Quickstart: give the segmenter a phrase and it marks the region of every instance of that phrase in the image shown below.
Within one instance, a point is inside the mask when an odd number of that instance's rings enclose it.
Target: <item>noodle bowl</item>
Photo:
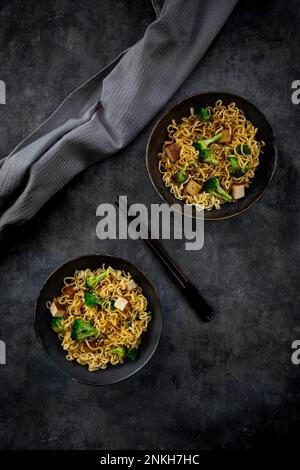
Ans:
[[[104,265],[100,268],[93,271],[89,269],[76,271],[72,277],[66,277],[60,295],[46,304],[53,316],[52,321],[52,327],[57,333],[63,348],[66,352],[66,359],[70,361],[76,361],[80,364],[88,366],[89,372],[107,368],[109,364],[114,365],[122,363],[127,359],[134,359],[141,340],[142,334],[146,331],[151,320],[151,312],[147,311],[147,300],[143,294],[141,288],[135,283],[130,274]]]
[[[158,155],[158,167],[165,185],[175,198],[192,205],[201,205],[205,210],[219,209],[226,201],[216,193],[206,190],[205,183],[211,178],[217,179],[222,190],[228,193],[227,201],[236,202],[240,188],[248,188],[255,174],[264,143],[256,140],[257,129],[245,116],[242,110],[237,107],[233,101],[227,106],[223,105],[222,100],[217,100],[214,106],[209,106],[205,108],[207,115],[202,118],[195,112],[194,108],[190,108],[190,115],[182,118],[180,123],[173,120],[167,128],[168,138],[164,143],[162,150]],[[196,141],[212,138],[217,136],[221,136],[208,146],[209,152],[213,157],[213,162],[201,160]],[[171,147],[178,152],[172,155],[170,151]],[[233,163],[239,171],[233,171]],[[223,139],[226,133],[229,139]]]

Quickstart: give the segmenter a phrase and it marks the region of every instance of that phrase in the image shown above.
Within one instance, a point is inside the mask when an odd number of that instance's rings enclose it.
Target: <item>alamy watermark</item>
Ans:
[[[6,363],[6,345],[4,341],[2,340],[0,340],[0,365],[5,365]]]
[[[4,81],[0,80],[0,104],[6,104],[6,85]]]
[[[300,363],[300,340],[294,340],[291,346],[291,348],[295,350],[292,354],[291,359],[292,363],[295,365],[299,365]]]
[[[164,203],[160,204],[151,204],[150,212],[143,203],[136,203],[129,206],[128,205],[126,196],[119,196],[119,206],[118,210],[113,204],[107,203],[100,204],[97,208],[96,215],[101,218],[96,227],[96,234],[99,239],[125,239],[129,238],[135,240],[139,238],[146,239],[150,238],[155,239],[185,239],[185,250],[200,250],[204,244],[204,210],[199,206],[195,206],[175,204],[170,206]]]
[[[291,88],[294,90],[291,96],[291,100],[293,104],[298,105],[300,102],[300,80],[294,80],[292,83]]]

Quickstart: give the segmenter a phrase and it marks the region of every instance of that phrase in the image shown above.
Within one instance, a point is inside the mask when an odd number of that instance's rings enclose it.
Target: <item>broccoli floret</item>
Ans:
[[[208,145],[222,138],[222,134],[220,133],[210,138],[204,139],[198,139],[195,144],[196,149],[200,151],[208,147]]]
[[[51,327],[54,332],[59,333],[63,331],[63,327],[62,322],[64,318],[62,317],[52,317],[51,322]]]
[[[136,349],[130,348],[132,349],[128,349],[127,354],[128,359],[132,361],[136,360],[138,356],[138,350]]]
[[[237,178],[244,176],[247,172],[248,171],[248,167],[246,165],[243,169],[239,164],[238,160],[236,157],[230,156],[229,158],[231,165],[230,171],[230,175]]]
[[[208,107],[201,107],[198,114],[198,118],[203,121],[207,121],[210,120],[211,116],[211,113]]]
[[[97,283],[103,280],[107,275],[107,271],[104,272],[96,276],[91,276],[87,277],[85,284],[87,289],[93,289]]]
[[[238,155],[251,155],[251,151],[250,147],[246,144],[241,144],[236,147],[236,151]]]
[[[223,189],[220,184],[218,179],[214,176],[213,176],[208,179],[208,181],[207,179],[203,185],[203,188],[202,188],[204,192],[207,192],[228,202],[231,202],[232,200],[231,196],[225,191]]]
[[[180,183],[184,183],[188,178],[188,176],[185,170],[185,169],[181,168],[175,175],[174,178],[176,182]]]
[[[73,324],[72,328],[71,335],[72,340],[81,341],[91,337],[97,338],[99,335],[98,331],[95,327],[92,322],[88,322],[81,319],[76,319]]]
[[[102,306],[103,302],[103,300],[98,297],[97,297],[93,295],[89,292],[85,292],[84,299],[85,300],[85,304],[89,307],[95,307],[93,306],[98,305]]]
[[[222,133],[220,133],[210,138],[204,139],[198,139],[194,145],[195,149],[199,151],[199,153],[198,160],[202,162],[208,162],[216,164],[217,162],[218,161],[213,158],[213,155],[210,149],[208,149],[208,145],[218,140],[222,137]]]
[[[203,162],[217,164],[218,162],[215,158],[214,160],[213,154],[211,150],[207,148],[202,149],[204,150],[199,151],[198,161]]]
[[[133,361],[137,359],[138,355],[138,350],[136,349],[131,348],[127,349],[126,348],[122,346],[118,346],[118,347],[111,348],[109,352],[112,354],[116,354],[122,359],[124,359],[126,356],[129,360]]]
[[[122,359],[126,357],[127,352],[125,347],[119,346],[121,347],[115,347],[109,350],[111,351],[108,351],[112,354],[117,354],[121,359],[122,357]]]

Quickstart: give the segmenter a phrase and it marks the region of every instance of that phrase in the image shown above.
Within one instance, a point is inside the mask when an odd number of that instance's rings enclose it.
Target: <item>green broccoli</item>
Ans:
[[[242,143],[244,144],[241,144],[236,147],[236,151],[238,154],[239,155],[251,155],[251,151],[250,147],[246,144]]]
[[[211,113],[208,107],[201,107],[197,116],[198,116],[199,119],[203,121],[207,121],[210,120],[211,116]]]
[[[204,192],[207,192],[228,202],[231,202],[232,200],[231,196],[225,191],[223,189],[220,184],[218,179],[214,176],[213,176],[208,179],[208,181],[207,179],[203,185],[203,188],[202,188]]]
[[[91,276],[87,277],[85,284],[86,288],[91,289],[93,289],[97,283],[103,280],[107,275],[107,271],[104,272],[96,276]]]
[[[198,139],[195,144],[194,143],[196,149],[200,151],[207,148],[209,144],[210,144],[222,138],[222,134],[220,133],[210,138],[202,139]]]
[[[128,349],[127,354],[128,359],[132,361],[136,360],[138,356],[138,350],[133,348],[129,348],[131,349]]]
[[[230,175],[237,178],[244,176],[247,172],[249,168],[246,166],[243,168],[240,166],[237,158],[232,156],[229,156],[229,158],[231,165],[230,171]]]
[[[184,183],[188,178],[188,176],[185,170],[185,169],[181,168],[176,174],[175,173],[174,180],[179,183]]]
[[[73,324],[72,328],[71,335],[72,340],[81,341],[91,337],[97,338],[99,336],[99,332],[98,331],[95,327],[92,322],[85,321],[81,319],[76,319]]]
[[[104,301],[100,298],[93,295],[89,292],[85,292],[84,298],[85,302],[85,304],[89,307],[93,307],[97,305],[98,305],[102,306],[103,302]]]
[[[126,348],[122,346],[117,346],[119,347],[115,347],[111,348],[109,352],[112,354],[116,354],[122,359],[124,359],[126,356],[129,360],[133,361],[137,359],[138,355],[138,350],[136,349],[131,348],[127,349]]]
[[[64,317],[52,317],[51,322],[51,327],[54,332],[59,333],[63,331],[63,327],[62,322],[64,319]]]
[[[198,161],[202,162],[209,163],[217,164],[219,162],[215,159],[214,159],[212,151],[209,149],[204,149],[201,151],[199,151]]]
[[[127,352],[125,347],[122,346],[111,348],[109,352],[112,354],[116,354],[122,359],[126,357]]]
[[[204,139],[198,139],[194,145],[195,149],[199,151],[198,161],[212,163],[217,164],[215,163],[219,163],[213,158],[213,154],[209,148],[208,150],[208,145],[222,138],[222,134],[220,133],[210,138]]]

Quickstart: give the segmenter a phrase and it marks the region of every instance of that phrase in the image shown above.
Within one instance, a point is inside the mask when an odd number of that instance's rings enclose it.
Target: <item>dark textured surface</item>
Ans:
[[[97,204],[114,200],[117,193],[128,195],[129,199],[148,203],[160,202],[147,177],[144,156],[150,126],[121,154],[91,168],[77,178],[47,205],[31,224],[21,229],[17,240],[2,253],[0,286],[1,304],[1,339],[7,343],[7,366],[0,366],[0,436],[1,448],[111,448],[241,448],[275,442],[287,442],[299,435],[299,367],[291,365],[291,342],[300,337],[298,296],[299,232],[298,214],[299,187],[299,158],[297,133],[299,126],[299,108],[291,103],[291,82],[299,78],[299,7],[297,1],[253,1],[239,4],[208,53],[171,102],[198,91],[221,89],[242,95],[257,104],[266,114],[278,135],[281,150],[278,170],[273,184],[261,201],[247,213],[229,221],[206,223],[204,249],[198,253],[184,251],[184,242],[170,240],[165,245],[213,306],[217,314],[210,324],[200,323],[162,267],[140,241],[99,242],[95,234]],[[50,272],[68,258],[99,251],[125,257],[141,268],[157,287],[164,309],[164,330],[157,354],[139,375],[121,384],[99,389],[77,384],[64,377],[45,357],[35,335],[33,324],[34,303],[39,288]],[[75,1],[67,0],[43,2],[0,1],[0,78],[7,82],[7,104],[0,107],[0,157],[4,156],[51,112],[68,93],[141,36],[147,24],[155,18],[152,8],[146,1]]]

